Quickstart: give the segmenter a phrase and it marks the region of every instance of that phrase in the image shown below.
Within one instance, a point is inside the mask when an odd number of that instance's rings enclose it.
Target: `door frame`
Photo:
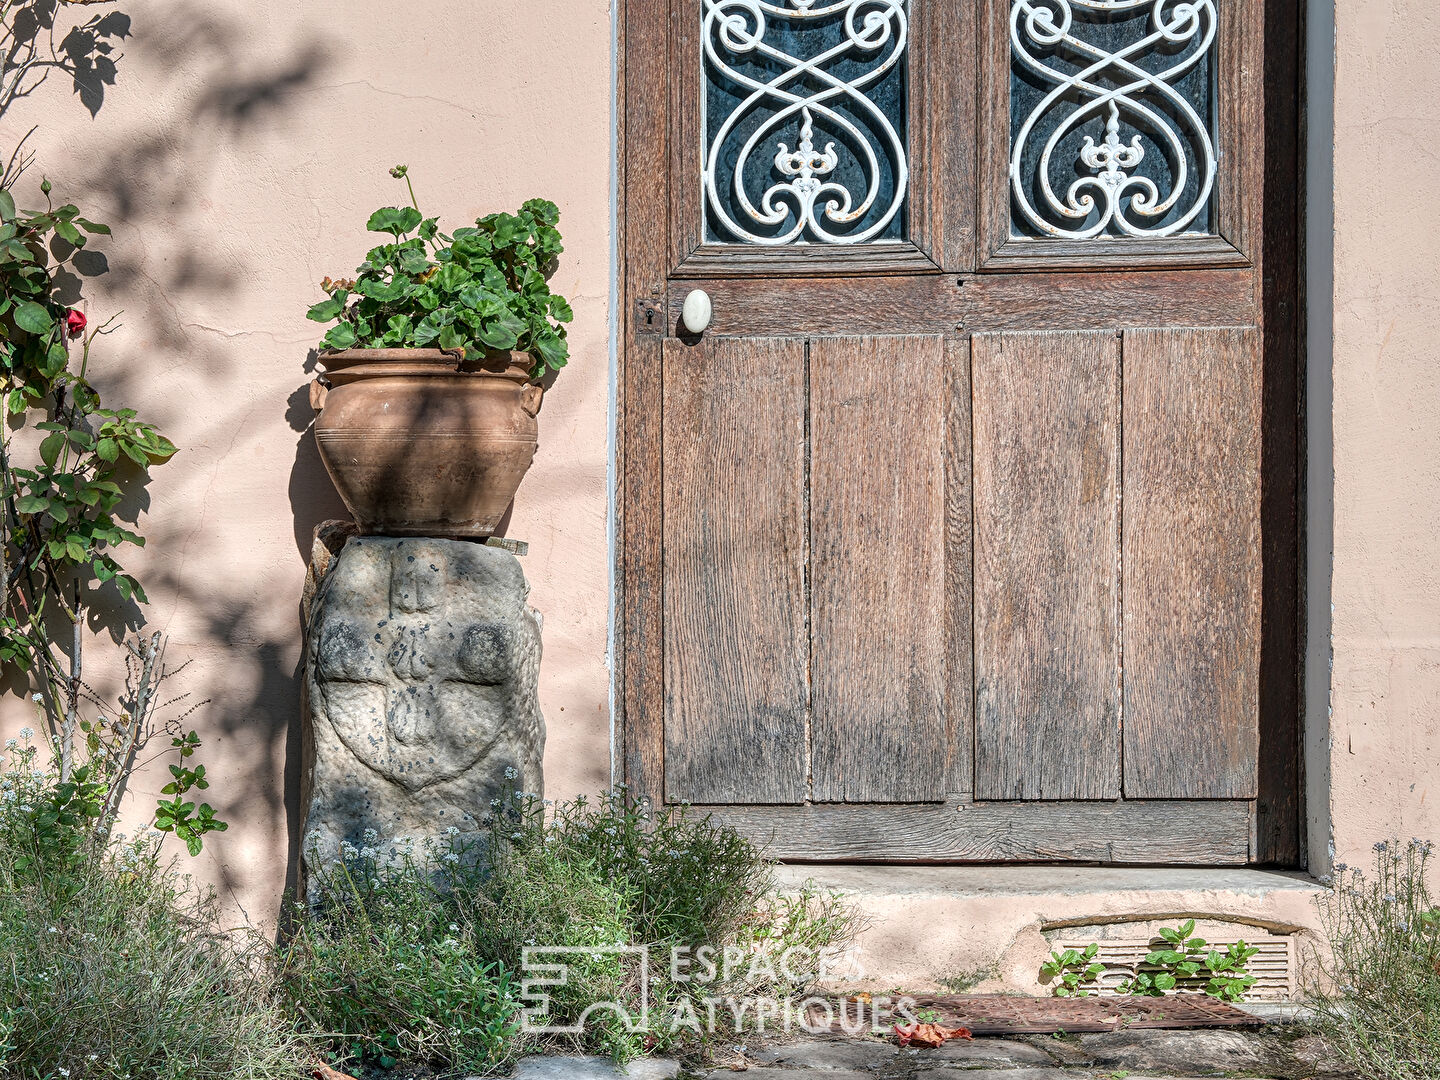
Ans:
[[[670,178],[682,153],[672,144],[673,116],[689,114],[669,74],[678,38],[669,0],[618,0],[615,21],[615,147],[616,309],[612,674],[612,774],[642,798],[663,790],[664,675],[661,567],[661,349],[679,314],[665,284],[675,266],[695,256],[675,248],[675,215],[684,204],[673,183],[629,183],[627,177]],[[1304,163],[1305,157],[1304,0],[1239,0],[1262,10],[1267,28],[1264,70],[1264,235],[1259,237],[1264,273],[1257,305],[1263,311],[1262,550],[1259,794],[1247,861],[1252,865],[1304,867],[1306,847],[1301,742],[1306,620],[1303,505],[1304,447]],[[1006,853],[981,847],[967,852],[946,851],[918,861],[991,862]],[[945,0],[963,5],[958,25],[973,27],[993,0]],[[890,861],[879,843],[871,853],[837,852],[827,857],[847,861]],[[1099,850],[1083,861],[1115,861]],[[1175,272],[1202,275],[1224,271],[1192,270]],[[1236,861],[1217,852],[1216,863]]]

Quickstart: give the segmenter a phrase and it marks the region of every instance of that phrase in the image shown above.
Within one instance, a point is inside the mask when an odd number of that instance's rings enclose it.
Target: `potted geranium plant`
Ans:
[[[565,325],[573,316],[568,302],[547,285],[562,249],[556,205],[541,199],[527,200],[516,214],[495,213],[448,234],[419,210],[405,165],[390,171],[407,182],[412,205],[381,208],[371,215],[366,228],[390,238],[370,251],[352,279],[324,279],[326,299],[308,309],[310,320],[333,323],[321,341],[323,372],[311,386],[311,403],[319,413],[314,430],[320,454],[345,503],[364,532],[391,535],[482,537],[494,534],[532,460],[538,441],[537,421],[546,373],[564,367],[568,357]]]

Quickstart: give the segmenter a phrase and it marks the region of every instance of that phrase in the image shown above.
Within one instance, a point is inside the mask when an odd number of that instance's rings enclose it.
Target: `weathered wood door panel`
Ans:
[[[943,386],[944,342],[939,336],[877,338],[817,338],[810,341],[811,672],[811,798],[818,802],[897,802],[942,800],[947,790],[945,743],[945,440]]]
[[[973,342],[975,733],[975,797],[986,799],[1117,799],[1120,795],[1120,507],[1119,496],[1120,346],[1115,332],[1019,332],[977,335]]]
[[[665,343],[664,405],[664,587],[665,797],[670,801],[701,803],[799,803],[806,798],[806,663],[804,472],[804,343],[793,339],[712,339],[690,349],[674,341]],[[740,768],[763,748],[763,768]]]
[[[1295,610],[1296,538],[1295,341],[1281,326],[1298,312],[1295,140],[1275,137],[1298,111],[1297,0],[1203,0],[1171,7],[1139,0],[622,0],[621,311],[618,682],[623,776],[642,797],[705,807],[793,860],[1295,863],[1299,852]],[[714,318],[701,334],[679,322],[687,294],[709,292]]]
[[[1261,578],[1260,549],[1260,336],[1258,330],[1171,330],[1127,331],[1124,336],[1125,614],[1125,792],[1133,798],[1255,798],[1257,790]]]

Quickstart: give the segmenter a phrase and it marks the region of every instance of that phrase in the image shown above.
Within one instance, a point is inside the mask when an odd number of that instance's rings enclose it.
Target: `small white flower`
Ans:
[[[364,830],[362,838],[365,844],[369,845],[373,845],[379,841],[379,834],[374,828],[368,828]]]
[[[43,702],[43,696],[37,692],[32,694],[32,702],[39,703]]]
[[[511,780],[518,778],[518,772],[512,767],[507,766],[504,771],[505,778]]]
[[[34,737],[34,730],[28,727],[20,729],[18,734],[22,740],[28,740]]]

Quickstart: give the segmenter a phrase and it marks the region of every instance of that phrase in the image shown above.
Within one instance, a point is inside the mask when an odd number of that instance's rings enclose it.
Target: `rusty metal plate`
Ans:
[[[1264,1026],[1261,1019],[1205,995],[1188,993],[1157,998],[1042,998],[1004,995],[955,995],[915,997],[916,1009],[935,1010],[943,1026],[964,1026],[976,1035],[1071,1032],[1102,1032],[1133,1028],[1157,1028],[1166,1029]],[[830,1030],[845,1031],[845,1002],[840,1002]]]

